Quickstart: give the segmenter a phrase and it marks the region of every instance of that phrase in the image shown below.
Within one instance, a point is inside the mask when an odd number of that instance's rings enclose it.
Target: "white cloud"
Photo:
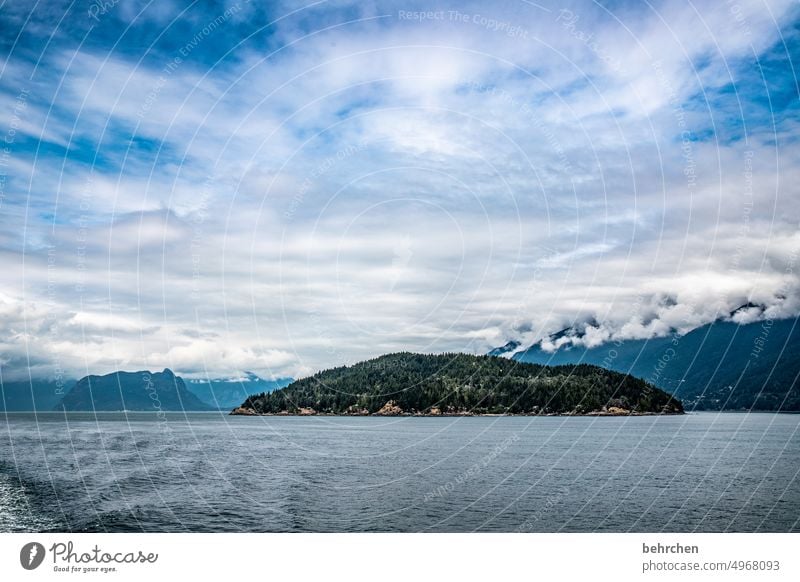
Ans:
[[[165,73],[175,47],[139,61],[139,55],[70,46],[47,54],[36,75],[20,132],[46,142],[49,154],[16,146],[8,160],[1,235],[5,369],[28,365],[46,371],[49,356],[76,375],[122,368],[171,367],[183,373],[296,375],[397,349],[482,351],[513,338],[529,344],[571,325],[581,329],[580,337],[557,340],[592,345],[611,339],[649,337],[701,325],[750,301],[766,307],[736,313],[736,321],[798,314],[797,270],[800,155],[773,142],[793,137],[798,125],[790,119],[765,121],[748,111],[750,143],[707,136],[710,114],[723,115],[701,98],[732,82],[739,92],[726,105],[755,92],[742,61],[778,43],[781,27],[796,16],[787,2],[741,2],[735,15],[728,4],[666,2],[657,7],[569,8],[578,18],[568,27],[559,12],[520,7],[458,6],[461,13],[486,14],[524,27],[528,37],[510,37],[474,22],[400,22],[393,7],[314,7],[276,23],[268,40],[252,39],[223,61],[203,62],[198,53]],[[8,67],[9,87],[26,81],[24,58],[13,56]],[[150,15],[147,26],[157,26],[168,10]],[[692,131],[690,145],[682,143],[682,127]],[[201,28],[210,14],[191,16]],[[391,18],[355,22],[382,13]]]

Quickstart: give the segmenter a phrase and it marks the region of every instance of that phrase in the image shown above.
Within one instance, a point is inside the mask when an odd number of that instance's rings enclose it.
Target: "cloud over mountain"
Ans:
[[[192,5],[118,3],[96,12],[84,5],[15,3],[0,10],[4,26],[0,134],[6,149],[0,161],[0,217],[2,374],[49,374],[58,366],[77,376],[120,369],[175,369],[177,373],[223,375],[251,370],[263,377],[292,376],[394,350],[485,352],[512,339],[529,345],[567,327],[579,327],[586,344],[691,329],[720,317],[743,321],[798,314],[798,283],[800,148],[796,147],[799,110],[794,58],[800,45],[800,9],[790,1],[684,2],[552,5],[447,3],[428,16],[426,3],[254,3],[233,1]],[[747,302],[760,307],[729,315]]]

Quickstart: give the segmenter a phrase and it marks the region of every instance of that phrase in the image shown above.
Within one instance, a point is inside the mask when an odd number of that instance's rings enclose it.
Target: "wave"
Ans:
[[[37,498],[35,489],[21,482],[17,477],[4,473],[4,467],[0,464],[0,532],[8,533],[39,532],[63,529],[63,523],[46,512]]]

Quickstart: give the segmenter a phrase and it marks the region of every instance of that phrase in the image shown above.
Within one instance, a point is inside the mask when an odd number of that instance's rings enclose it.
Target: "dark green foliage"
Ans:
[[[600,411],[604,406],[617,406],[637,412],[682,412],[681,404],[662,391],[637,378],[589,365],[551,367],[524,363],[497,357],[456,354],[428,355],[409,353],[395,353],[347,367],[334,368],[294,382],[282,390],[249,397],[241,406],[262,413],[296,412],[301,408],[311,408],[320,413],[376,413],[390,400],[407,413],[429,413],[434,407],[445,413],[563,413]]]

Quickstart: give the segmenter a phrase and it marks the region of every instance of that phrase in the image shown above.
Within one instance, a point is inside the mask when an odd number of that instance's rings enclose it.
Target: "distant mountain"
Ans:
[[[588,363],[644,379],[681,399],[687,409],[728,410],[748,409],[800,411],[800,322],[796,319],[786,319],[740,325],[732,322],[720,321],[700,327],[682,336],[675,335],[647,340],[631,340],[607,343],[590,349],[564,346],[552,353],[544,351],[538,344],[512,355],[518,361],[550,365]]]
[[[136,411],[195,411],[210,410],[211,406],[204,403],[186,388],[184,381],[170,370],[166,369],[159,373],[152,373],[148,371],[130,372],[117,372],[103,376],[91,375],[80,379],[55,408],[70,411],[117,411],[121,410]]]
[[[187,389],[205,403],[215,408],[228,409],[237,406],[250,395],[261,393],[268,393],[286,386],[295,380],[291,378],[280,378],[273,380],[266,380],[250,372],[246,372],[244,377],[232,379],[186,379],[185,384]]]
[[[412,414],[524,414],[557,413],[579,414],[681,413],[681,403],[662,391],[630,376],[588,365],[551,367],[521,363],[503,358],[455,353],[438,355],[395,353],[353,365],[330,369],[293,383],[279,391],[248,397],[234,414],[366,414],[389,415]]]
[[[520,342],[514,341],[513,340],[508,342],[503,346],[494,349],[490,351],[487,355],[494,356],[500,356],[512,352],[516,350],[521,346]]]
[[[76,380],[68,380],[60,382],[44,379],[33,379],[28,381],[1,382],[0,387],[0,411],[51,411],[63,397],[75,384]]]

